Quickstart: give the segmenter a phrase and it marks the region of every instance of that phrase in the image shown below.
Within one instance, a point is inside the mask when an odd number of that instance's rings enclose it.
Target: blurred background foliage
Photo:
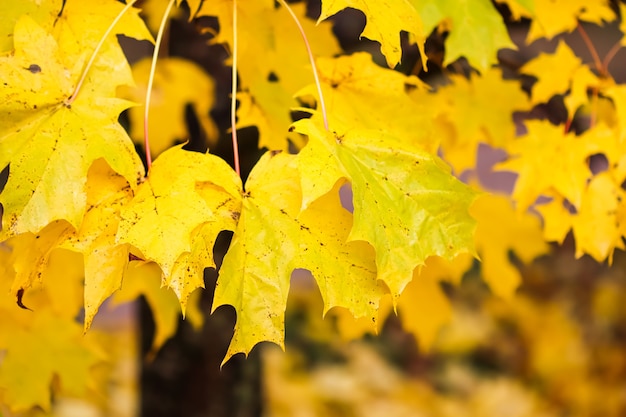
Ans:
[[[262,354],[264,391],[266,402],[265,416],[623,416],[626,412],[626,279],[625,275],[626,257],[620,251],[611,267],[601,266],[589,258],[573,259],[573,246],[569,243],[528,265],[521,267],[524,282],[513,300],[505,301],[493,295],[483,281],[479,266],[466,273],[459,285],[442,285],[453,306],[452,321],[439,332],[429,353],[420,350],[419,341],[403,330],[400,320],[394,315],[389,316],[380,334],[346,342],[342,337],[332,313],[324,320],[320,317],[321,298],[316,289],[304,286],[292,292],[288,311],[286,355],[272,345],[264,348]]]

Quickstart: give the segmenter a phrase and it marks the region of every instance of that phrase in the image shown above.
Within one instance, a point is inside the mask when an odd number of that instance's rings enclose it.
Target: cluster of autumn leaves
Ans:
[[[55,374],[65,381],[79,371],[83,385],[62,385],[69,394],[81,395],[89,384],[89,370],[103,355],[74,321],[84,307],[84,329],[88,330],[101,304],[112,295],[116,303],[144,294],[153,306],[159,327],[154,347],[158,347],[174,329],[178,306],[198,326],[201,322],[195,301],[205,268],[215,267],[212,248],[221,230],[235,233],[219,273],[213,309],[230,304],[237,311],[237,325],[225,360],[266,340],[284,345],[284,314],[293,270],[309,269],[321,290],[325,313],[332,309],[340,314],[339,326],[354,337],[376,328],[394,308],[402,315],[404,326],[428,349],[442,325],[451,319],[451,307],[438,281],[458,282],[477,256],[482,260],[483,277],[496,295],[511,299],[521,279],[510,260],[509,250],[525,263],[548,251],[547,241],[562,242],[572,229],[579,255],[588,254],[602,262],[623,246],[622,182],[626,179],[623,139],[626,95],[604,70],[583,64],[565,43],[527,63],[519,72],[537,77],[529,98],[516,80],[504,79],[495,57],[501,48],[514,48],[502,17],[490,1],[361,1],[351,4],[367,15],[363,36],[378,42],[389,67],[398,64],[401,54],[400,31],[406,31],[422,52],[425,39],[433,30],[448,30],[444,66],[463,56],[477,71],[468,76],[452,75],[435,91],[417,78],[375,64],[368,53],[342,54],[327,19],[348,5],[323,0],[319,25],[307,18],[304,3],[293,4],[314,54],[327,113],[322,113],[310,62],[288,11],[271,0],[237,2],[238,28],[234,29],[232,1],[186,1],[192,17],[217,16],[221,31],[211,40],[233,50],[233,36],[238,36],[237,65],[240,83],[237,127],[257,126],[260,146],[268,149],[243,184],[227,162],[211,154],[186,151],[172,142],[185,136],[184,107],[192,103],[208,139],[218,134],[208,115],[214,84],[194,63],[169,57],[157,65],[149,125],[154,161],[147,175],[131,140],[117,120],[121,111],[144,99],[149,64],[142,60],[131,68],[114,34],[152,41],[152,36],[134,7],[125,12],[90,63],[103,34],[125,6],[118,2],[47,1],[27,1],[5,7],[0,35],[0,165],[9,175],[0,195],[3,210],[0,250],[3,296],[0,306],[8,319],[0,326],[0,348],[8,350],[0,368],[1,400],[15,410],[50,406],[49,385]],[[529,41],[575,30],[580,20],[598,24],[618,18],[606,2],[561,2],[557,17],[551,1],[507,0],[513,18],[530,18]],[[475,169],[479,143],[506,150],[509,158],[495,167],[519,174],[511,198],[482,192],[480,183],[467,185],[453,176]],[[570,119],[561,127],[544,120],[526,121],[521,135],[511,116],[557,96],[562,96]],[[29,362],[19,346],[53,343],[59,346],[56,356],[84,358],[66,367],[48,357]],[[129,113],[132,138],[142,143],[143,110],[133,106]],[[590,128],[579,136],[568,130],[572,119],[590,113]],[[606,169],[591,171],[589,156],[604,154]],[[312,117],[292,123],[291,110],[309,111]],[[536,206],[544,221],[527,212],[541,196],[549,201]],[[149,18],[161,6],[158,1],[146,1]],[[35,388],[16,383],[26,377],[42,382]],[[340,188],[353,196],[351,207],[340,200]],[[34,311],[19,309],[16,301]]]

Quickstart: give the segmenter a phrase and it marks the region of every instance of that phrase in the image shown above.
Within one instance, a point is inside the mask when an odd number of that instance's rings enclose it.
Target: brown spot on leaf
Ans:
[[[41,72],[41,68],[39,65],[35,64],[31,64],[28,68],[25,68],[29,71],[34,74],[40,73]]]
[[[21,308],[26,310],[33,311],[33,310],[24,305],[22,301],[25,290],[22,288],[20,288],[17,292],[17,305]]]

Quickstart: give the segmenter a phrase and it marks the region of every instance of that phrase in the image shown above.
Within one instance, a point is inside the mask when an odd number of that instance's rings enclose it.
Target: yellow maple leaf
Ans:
[[[485,194],[480,196],[469,210],[478,222],[475,237],[477,250],[481,259],[481,269],[483,278],[490,287],[493,293],[507,299],[511,299],[522,280],[519,272],[509,259],[509,250],[513,252],[522,262],[529,263],[535,258],[548,252],[549,248],[542,236],[540,221],[538,217],[530,213],[517,213],[514,209],[511,200],[504,195]]]
[[[46,29],[50,29],[52,24],[62,8],[63,0],[42,1],[32,0],[26,0],[15,3],[3,2],[0,6],[0,53],[8,52],[13,49],[13,35],[14,27],[19,18],[24,15],[28,15],[38,23],[47,22]]]
[[[496,0],[497,3],[503,3],[507,5],[511,13],[514,20],[520,20],[522,17],[531,18],[534,16],[534,8],[535,10],[534,0]]]
[[[64,391],[74,395],[84,395],[90,376],[90,368],[101,360],[98,355],[90,349],[84,339],[81,326],[71,321],[56,317],[48,312],[43,311],[35,315],[30,327],[14,331],[6,341],[7,352],[0,367],[0,387],[4,389],[3,398],[11,407],[13,411],[25,411],[37,405],[46,410],[50,410],[51,386],[54,378],[58,377]]]
[[[475,167],[478,144],[483,143],[496,147],[503,147],[516,137],[516,127],[512,117],[515,111],[530,110],[530,102],[517,81],[503,79],[500,69],[490,69],[479,75],[473,75],[470,79],[460,76],[451,76],[452,84],[440,88],[437,93],[431,96],[432,105],[438,109],[437,125],[444,128],[443,132],[450,131],[449,135],[442,135],[441,151],[445,160],[451,164],[458,173]],[[488,118],[484,117],[485,113],[491,114]]]
[[[581,257],[585,252],[600,262],[608,258],[610,263],[615,248],[625,249],[620,228],[618,226],[626,223],[626,218],[618,217],[626,214],[623,210],[618,211],[619,207],[626,198],[626,195],[619,185],[615,183],[609,172],[602,172],[591,179],[582,198],[582,202],[577,214],[572,219],[572,225],[574,236],[576,240],[576,257]]]
[[[555,126],[547,121],[528,121],[526,124],[528,133],[511,143],[508,150],[512,158],[497,165],[497,169],[511,171],[518,173],[513,195],[520,211],[524,210],[531,206],[540,195],[556,191],[566,198],[576,207],[580,207],[583,192],[586,182],[592,176],[586,159],[598,151],[597,144],[576,136],[572,133],[563,134],[563,126]],[[551,175],[545,175],[544,169],[549,166],[551,171]]]
[[[481,71],[488,70],[490,66],[497,63],[497,50],[504,48],[514,49],[515,47],[509,36],[502,18],[490,0],[408,0],[417,10],[423,21],[426,34],[439,24],[449,30],[449,35],[445,40],[445,58],[443,64],[447,65],[462,57],[466,57],[470,64]],[[424,50],[419,49],[423,57]]]
[[[554,241],[562,244],[572,226],[572,216],[565,204],[565,200],[563,197],[556,195],[550,202],[536,206],[536,210],[540,213],[543,219],[543,233],[546,241]]]
[[[353,314],[346,308],[338,307],[331,309],[324,319],[334,319],[337,331],[344,341],[351,341],[359,339],[368,334],[376,335],[381,331],[387,318],[394,311],[392,299],[389,295],[385,295],[380,299],[377,317],[373,320],[369,317],[365,317],[355,318]]]
[[[133,185],[143,174],[143,167],[126,133],[117,121],[118,113],[128,105],[123,101],[113,97],[117,79],[113,78],[110,83],[102,83],[97,77],[110,77],[110,56],[105,55],[105,61],[94,65],[77,99],[70,106],[64,102],[72,93],[84,61],[72,61],[67,58],[66,49],[77,48],[70,42],[57,44],[56,40],[29,17],[24,16],[15,24],[14,53],[0,58],[0,70],[4,75],[5,86],[0,93],[0,166],[12,165],[8,181],[0,197],[4,210],[2,235],[8,236],[26,232],[37,232],[56,219],[65,219],[75,227],[79,226],[86,208],[85,184],[88,169],[95,159],[104,158],[111,167]],[[86,53],[82,50],[83,60]]]
[[[71,227],[67,222],[58,220],[51,223],[36,234],[28,232],[14,236],[3,242],[9,253],[7,265],[11,265],[11,269],[15,274],[13,278],[10,293],[16,296],[19,291],[23,291],[29,289],[36,281],[41,279],[42,275],[47,268],[51,252],[63,242],[71,235],[73,231]]]
[[[184,151],[181,145],[165,151],[154,161],[147,180],[139,186],[133,199],[121,210],[121,219],[117,233],[117,242],[130,244],[140,250],[145,259],[155,261],[163,272],[163,285],[172,288],[179,298],[184,313],[187,296],[197,288],[205,286],[201,270],[207,267],[215,267],[212,250],[216,236],[223,230],[234,230],[239,215],[241,202],[241,189],[240,180],[224,160],[213,155]]]
[[[572,75],[571,80],[571,85],[569,93],[564,99],[565,104],[570,118],[573,118],[578,109],[589,102],[588,90],[591,88],[596,88],[600,87],[601,81],[591,70],[588,66],[584,65],[576,69]]]
[[[352,223],[350,214],[340,206],[338,189],[313,204],[300,214],[301,193],[294,155],[270,153],[264,155],[248,178],[241,216],[230,247],[223,261],[215,294],[213,310],[224,304],[235,306],[237,321],[233,338],[226,355],[225,361],[238,352],[249,353],[258,342],[270,341],[284,347],[284,315],[292,270],[299,268],[310,269],[319,287],[324,301],[324,312],[335,306],[345,307],[356,317],[366,317],[370,320],[376,320],[379,301],[386,289],[377,282],[371,247],[363,242],[346,242]]]
[[[349,239],[367,241],[375,248],[378,277],[387,284],[395,301],[406,285],[412,278],[414,268],[423,264],[429,256],[437,255],[450,259],[461,253],[474,253],[473,244],[474,221],[467,210],[476,196],[475,192],[452,176],[449,167],[437,157],[412,144],[376,130],[353,129],[340,136],[326,131],[310,119],[298,121],[294,126],[296,130],[309,136],[308,146],[314,147],[315,151],[299,154],[298,161],[305,201],[312,201],[311,195],[321,195],[334,187],[337,181],[346,178],[351,182],[354,195],[354,224]],[[319,173],[329,169],[329,174],[320,178]]]
[[[93,164],[88,173],[87,186],[87,202],[89,206],[79,230],[68,236],[61,246],[74,250],[83,254],[84,258],[84,273],[85,277],[84,288],[85,317],[84,324],[85,330],[89,329],[93,319],[103,301],[120,287],[125,268],[128,262],[129,252],[128,243],[116,244],[116,237],[122,207],[129,203],[132,198],[132,192],[131,188],[125,179],[111,170],[101,158]]]
[[[443,292],[439,284],[439,280],[429,276],[416,276],[406,287],[398,301],[398,308],[404,329],[416,335],[420,348],[427,352],[430,350],[437,334],[442,326],[450,321],[452,317],[452,309],[449,301]]]
[[[183,142],[188,139],[190,135],[188,131],[185,116],[185,107],[190,104],[194,110],[202,131],[209,143],[214,145],[218,135],[217,128],[209,115],[214,99],[214,89],[213,80],[198,66],[190,61],[174,57],[169,58],[160,58],[157,63],[152,90],[148,131],[150,142],[151,154],[155,157],[176,142]],[[133,101],[142,103],[146,96],[146,91],[152,59],[147,58],[133,64],[133,75],[136,83],[135,87],[124,89],[123,96]],[[143,144],[144,136],[144,107],[140,106],[130,107],[129,114],[131,125],[130,135],[136,143]]]
[[[442,327],[452,321],[452,307],[449,300],[441,289],[440,281],[450,281],[455,284],[459,284],[464,274],[471,266],[474,258],[468,254],[461,254],[451,261],[435,256],[429,257],[426,261],[425,265],[415,270],[413,280],[408,284],[398,299],[398,312],[404,329],[415,336],[419,344],[420,349],[426,352],[430,351]]]
[[[356,126],[374,129],[401,137],[433,153],[437,151],[439,140],[433,120],[435,112],[430,102],[433,97],[429,92],[429,88],[415,76],[407,76],[396,71],[381,67],[374,63],[370,54],[362,52],[335,58],[318,58],[317,63],[318,73],[322,88],[329,123],[338,134],[342,134]],[[317,90],[313,84],[299,91],[298,95],[302,96],[311,95],[317,98]],[[363,101],[364,96],[369,98]]]
[[[158,32],[164,14],[168,6],[169,1],[165,0],[150,0],[148,1],[144,1],[140,3],[141,10],[141,14],[143,17],[147,27],[154,33]],[[175,3],[178,7],[170,9],[170,13],[168,19],[170,20],[182,17],[184,13],[183,9],[180,6],[183,0],[176,0]],[[191,19],[197,10],[197,7],[193,8],[190,4],[190,17]],[[200,0],[197,5],[199,7]]]
[[[290,135],[287,130],[292,121],[290,109],[296,106],[298,102],[293,98],[296,92],[314,80],[306,48],[290,15],[284,7],[274,7],[274,1],[239,1],[237,6],[239,31],[238,32],[238,54],[237,69],[241,78],[240,91],[237,95],[240,105],[237,111],[237,127],[257,126],[259,133],[259,147],[275,150],[288,150],[289,145],[288,138],[297,145],[301,145],[296,135]],[[298,16],[314,55],[333,55],[341,52],[337,40],[332,33],[331,23],[327,22],[317,25],[307,17],[307,10],[305,2],[291,5],[293,12]],[[233,9],[233,0],[221,0],[202,3],[198,16],[216,16],[220,24],[220,32],[212,42],[228,44],[232,51],[233,33],[232,21]]]
[[[571,81],[577,71],[582,65],[582,61],[576,56],[565,42],[561,41],[553,53],[542,53],[536,58],[525,64],[520,70],[523,73],[532,75],[536,77],[538,81],[532,86],[532,100],[533,104],[546,103],[553,95],[566,93],[570,87]],[[554,68],[560,69],[554,72]],[[573,116],[572,112],[569,116]]]
[[[615,14],[612,10],[607,0],[600,0],[592,2],[585,0],[535,0],[534,17],[531,21],[531,26],[525,42],[530,43],[542,37],[552,38],[560,33],[573,31],[578,26],[578,19],[602,25],[603,21],[609,22],[615,20]]]
[[[103,160],[99,159],[90,167],[86,188],[88,209],[77,231],[65,221],[55,221],[36,234],[27,232],[13,237],[5,242],[12,252],[8,262],[15,272],[11,292],[16,295],[20,290],[28,290],[34,283],[47,281],[50,276],[60,275],[50,264],[51,256],[57,253],[56,248],[66,248],[80,253],[67,263],[77,265],[81,271],[81,285],[84,277],[85,329],[89,329],[93,318],[102,302],[120,286],[124,269],[128,261],[128,245],[115,242],[121,207],[130,201],[133,193],[126,180],[121,176],[113,172]],[[44,282],[48,288],[55,288],[54,283]],[[74,317],[78,313],[73,310],[68,317]],[[80,302],[82,306],[84,296],[80,295]]]
[[[322,2],[322,8],[318,23],[348,7],[354,8],[362,11],[366,17],[366,24],[361,35],[371,40],[378,41],[381,45],[381,51],[391,69],[399,63],[402,53],[400,38],[400,31],[405,31],[416,37],[418,46],[424,67],[426,66],[426,56],[424,50],[424,44],[427,35],[424,31],[421,18],[414,6],[409,1],[403,0],[327,0]]]

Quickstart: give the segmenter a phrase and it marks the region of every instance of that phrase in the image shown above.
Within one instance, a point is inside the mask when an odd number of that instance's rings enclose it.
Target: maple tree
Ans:
[[[35,0],[0,6],[0,166],[8,175],[1,192],[0,268],[5,295],[0,300],[5,319],[0,326],[0,349],[7,350],[0,366],[0,400],[18,413],[38,406],[49,410],[51,389],[79,396],[94,388],[90,368],[106,359],[95,331],[86,332],[106,298],[118,304],[144,294],[153,308],[158,326],[154,351],[174,332],[178,309],[198,327],[201,323],[196,290],[204,286],[204,269],[216,267],[213,250],[219,232],[232,231],[233,237],[220,269],[213,306],[232,305],[238,318],[224,362],[266,340],[284,347],[284,316],[293,270],[310,270],[323,298],[323,313],[336,315],[338,326],[348,338],[375,331],[394,309],[425,350],[431,347],[442,325],[451,321],[452,309],[438,282],[457,282],[478,258],[484,279],[495,295],[511,301],[522,279],[508,253],[527,263],[550,250],[546,242],[562,243],[571,230],[576,242],[576,254],[610,262],[626,235],[624,206],[626,90],[612,78],[607,66],[625,41],[621,39],[602,61],[580,22],[602,25],[626,14],[606,1],[501,0],[498,7],[489,0],[396,0],[322,1],[317,24],[307,16],[306,4],[271,0],[145,1],[156,40],[132,2]],[[116,35],[155,42],[155,58],[171,6],[188,9],[190,19],[216,16],[220,29],[210,40],[228,50],[233,73],[232,111],[233,165],[209,152],[191,152],[175,142],[188,136],[184,107],[190,103],[211,148],[219,133],[209,114],[215,82],[191,61],[172,57],[138,61],[131,67]],[[515,47],[500,9],[531,23],[525,43],[578,30],[595,60],[585,64],[564,41],[518,68],[517,78],[506,76],[497,52]],[[328,19],[348,7],[360,10],[367,20],[361,36],[378,42],[383,63],[377,64],[367,52],[342,54]],[[494,170],[517,173],[511,197],[490,192],[474,175],[480,146],[503,149],[507,154]],[[243,182],[238,161],[237,129],[257,127],[260,147],[267,150]],[[420,52],[414,74],[439,65],[444,81],[431,84],[393,69],[411,44]],[[568,116],[558,125],[542,118],[517,123],[514,117],[552,99],[560,101]],[[443,59],[428,55],[424,42],[433,33],[447,32]],[[519,80],[522,74],[538,79],[526,95]],[[35,346],[50,344],[51,350],[32,362]],[[589,160],[603,154],[607,166],[597,170]],[[117,119],[128,108],[129,133]],[[146,170],[132,140],[145,148]],[[585,118],[589,123],[575,133],[573,124]],[[462,58],[469,72],[453,70]],[[74,319],[84,311],[83,328]],[[293,118],[295,109],[307,117]]]

